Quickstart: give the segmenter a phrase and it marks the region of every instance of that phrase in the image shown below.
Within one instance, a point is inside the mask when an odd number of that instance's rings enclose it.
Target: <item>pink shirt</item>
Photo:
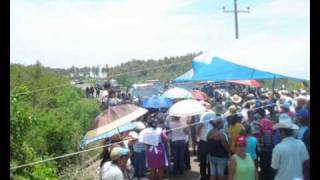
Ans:
[[[273,130],[273,128],[272,130],[273,125],[272,121],[266,118],[262,118],[264,119],[261,119],[259,123],[260,127],[260,135],[264,134],[265,133],[272,134]]]

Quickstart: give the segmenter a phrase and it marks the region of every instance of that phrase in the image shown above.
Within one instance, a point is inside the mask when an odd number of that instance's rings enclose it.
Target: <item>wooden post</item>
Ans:
[[[274,96],[275,84],[276,76],[277,75],[274,75],[272,87],[272,99]]]

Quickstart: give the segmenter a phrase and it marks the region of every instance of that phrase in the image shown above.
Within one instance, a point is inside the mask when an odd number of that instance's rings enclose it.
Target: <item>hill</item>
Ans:
[[[134,59],[130,61],[108,69],[108,73],[109,77],[116,79],[124,86],[129,86],[133,83],[141,83],[147,80],[154,79],[160,80],[160,81],[164,82],[168,80],[172,80],[189,70],[191,68],[192,60],[201,53],[191,53],[183,56],[169,57],[165,57],[162,59],[156,60],[152,59],[146,60],[148,61]]]

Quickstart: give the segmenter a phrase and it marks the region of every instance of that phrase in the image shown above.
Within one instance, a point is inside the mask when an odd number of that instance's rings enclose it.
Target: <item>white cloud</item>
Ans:
[[[204,3],[204,1],[194,0],[142,0],[88,1],[54,1],[37,3],[25,0],[12,0],[11,9],[11,61],[16,62],[34,63],[38,58],[46,65],[56,67],[69,67],[73,64],[80,66],[102,64],[114,65],[135,58],[153,58],[157,59],[167,56],[174,56],[203,50],[214,51],[218,56],[227,55],[235,59],[246,57],[252,63],[257,57],[280,58],[285,62],[289,62],[300,57],[306,57],[309,67],[309,1],[297,0],[276,0],[250,7],[253,11],[249,14],[239,14],[240,40],[234,40],[234,22],[232,14],[218,13],[177,13],[182,10],[192,9],[194,4]]]

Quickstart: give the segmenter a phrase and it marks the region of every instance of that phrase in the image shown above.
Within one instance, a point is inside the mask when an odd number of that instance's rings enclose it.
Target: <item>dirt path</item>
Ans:
[[[91,180],[97,180],[99,179],[98,175],[99,169],[100,161],[98,160],[91,165],[85,169],[84,169],[76,174],[75,173],[74,179]],[[185,173],[184,176],[170,176],[165,179],[169,180],[196,180],[200,174],[199,173],[199,163],[197,162],[195,162],[196,156],[191,156],[190,162],[191,160],[191,170]]]

